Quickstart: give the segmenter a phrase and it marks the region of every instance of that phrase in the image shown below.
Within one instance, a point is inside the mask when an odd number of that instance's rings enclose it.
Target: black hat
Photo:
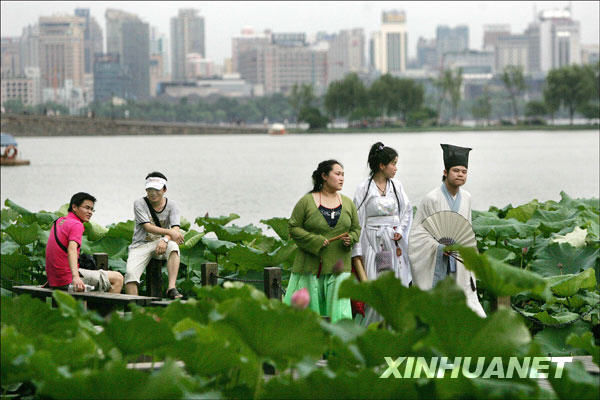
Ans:
[[[451,145],[447,144],[441,144],[443,151],[443,156],[445,169],[448,170],[454,166],[463,166],[468,168],[468,161],[469,151],[473,149],[469,148],[465,148]]]

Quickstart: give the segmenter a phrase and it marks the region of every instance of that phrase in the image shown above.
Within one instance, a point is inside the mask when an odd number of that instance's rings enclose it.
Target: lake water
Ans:
[[[311,188],[311,173],[320,161],[334,157],[344,164],[346,180],[342,192],[352,198],[357,185],[368,175],[366,163],[369,147],[378,140],[396,149],[399,154],[398,175],[412,203],[416,206],[427,192],[441,184],[443,165],[440,143],[448,143],[472,148],[468,180],[465,188],[472,193],[474,210],[486,210],[490,206],[520,205],[535,198],[541,201],[558,200],[561,189],[573,197],[599,197],[599,131],[521,132],[407,133],[329,134],[269,136],[263,135],[145,136],[17,138],[21,155],[32,162],[29,166],[1,168],[1,193],[2,205],[7,198],[33,211],[45,210],[53,211],[68,202],[73,193],[85,190],[98,198],[94,220],[103,225],[133,219],[133,201],[144,195],[144,179],[147,173],[156,170],[163,172],[168,178],[168,196],[179,204],[183,215],[190,221],[207,213],[212,216],[226,215],[234,211],[242,217],[235,224],[259,223],[260,219],[289,216],[296,201]]]

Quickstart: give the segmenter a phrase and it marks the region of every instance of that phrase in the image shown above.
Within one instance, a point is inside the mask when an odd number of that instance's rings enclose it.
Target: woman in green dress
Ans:
[[[292,271],[284,300],[285,304],[291,304],[292,294],[305,287],[310,295],[309,308],[323,316],[328,316],[332,322],[342,319],[352,319],[351,303],[349,298],[339,299],[338,292],[341,282],[351,276],[351,250],[353,245],[359,241],[360,227],[357,211],[352,199],[340,194],[344,181],[344,173],[343,166],[335,160],[327,160],[320,163],[312,176],[314,186],[312,190],[298,201],[293,210],[289,223],[290,235],[299,248],[292,267]]]

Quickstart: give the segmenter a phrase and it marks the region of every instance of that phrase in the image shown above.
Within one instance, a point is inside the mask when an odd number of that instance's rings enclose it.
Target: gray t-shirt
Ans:
[[[152,216],[144,198],[139,198],[134,203],[134,207],[135,225],[131,247],[135,247],[145,243],[154,241],[162,237],[164,235],[158,235],[146,232],[142,224],[148,223],[155,225]],[[180,226],[180,213],[178,208],[175,203],[167,198],[165,206],[161,211],[156,213],[162,228],[168,229],[175,226]]]

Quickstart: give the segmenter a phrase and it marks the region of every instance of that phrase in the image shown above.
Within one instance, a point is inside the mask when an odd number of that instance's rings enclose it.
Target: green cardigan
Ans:
[[[302,274],[310,273],[317,274],[320,262],[322,262],[321,274],[332,274],[334,266],[338,260],[342,259],[344,264],[343,272],[351,272],[351,250],[353,245],[358,242],[361,230],[357,212],[355,205],[351,199],[340,194],[342,201],[342,212],[334,229],[330,227],[316,205],[312,194],[308,193],[300,199],[294,208],[288,226],[290,235],[299,248],[292,266],[292,272]],[[327,239],[332,238],[345,232],[349,233],[351,240],[351,246],[345,246],[341,239],[330,243],[327,247],[323,247],[323,242]]]

